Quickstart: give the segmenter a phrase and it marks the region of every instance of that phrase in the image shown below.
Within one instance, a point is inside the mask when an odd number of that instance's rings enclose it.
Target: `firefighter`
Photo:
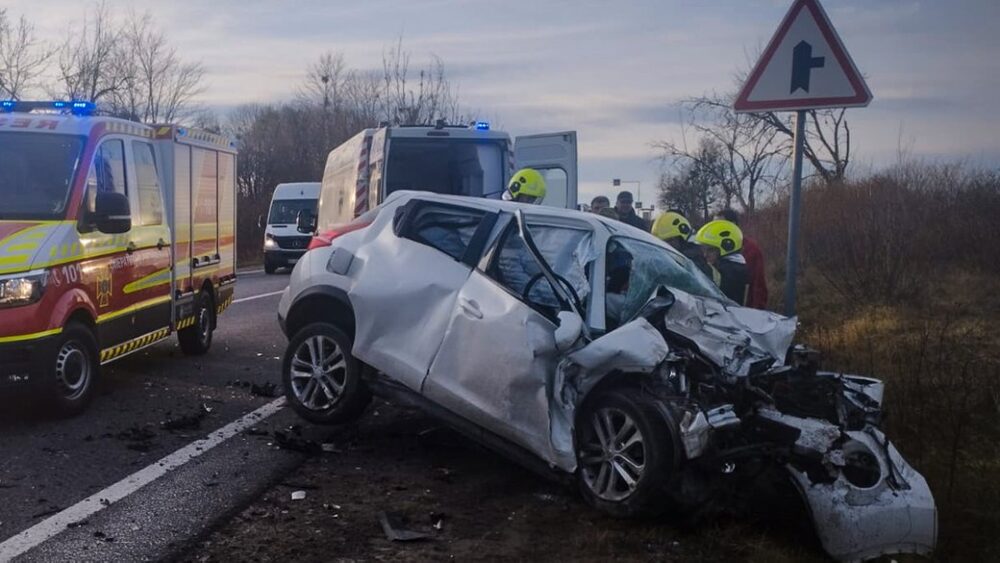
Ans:
[[[706,261],[719,275],[713,277],[724,294],[741,306],[745,306],[748,298],[749,274],[746,263],[741,253],[743,238],[741,230],[732,222],[724,220],[714,220],[701,227],[695,235],[694,242],[701,246],[702,253]]]
[[[524,168],[516,172],[510,179],[504,199],[517,202],[526,203],[541,203],[546,194],[546,183],[543,176],[536,170],[529,168]]]
[[[695,263],[698,268],[709,277],[713,277],[715,273],[710,265],[706,262],[698,245],[689,242],[693,232],[690,222],[680,213],[674,210],[668,210],[657,218],[652,227],[651,231],[653,235],[669,244]]]
[[[766,309],[768,300],[768,292],[763,255],[759,246],[754,239],[744,233],[743,244],[741,251],[747,265],[749,277],[749,289],[747,306],[760,309]],[[739,226],[741,225],[739,213],[732,209],[726,208],[717,213],[715,218],[727,220]]]

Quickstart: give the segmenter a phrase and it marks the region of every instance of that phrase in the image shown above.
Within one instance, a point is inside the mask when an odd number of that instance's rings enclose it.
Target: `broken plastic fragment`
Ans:
[[[402,527],[402,523],[399,516],[395,514],[391,514],[383,511],[379,515],[379,520],[382,528],[387,538],[391,541],[405,542],[422,540],[428,538],[427,534],[406,529]]]
[[[298,490],[291,493],[291,498],[293,501],[298,500],[303,500],[307,497],[306,491],[302,490]]]

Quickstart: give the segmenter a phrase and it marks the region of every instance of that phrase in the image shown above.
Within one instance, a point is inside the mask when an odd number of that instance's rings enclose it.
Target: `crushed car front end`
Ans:
[[[880,429],[884,384],[873,378],[819,371],[818,353],[792,344],[796,320],[670,290],[661,292],[669,297],[668,305],[652,311],[569,354],[559,369],[560,415],[553,423],[553,443],[564,443],[576,406],[608,376],[632,377],[645,395],[661,405],[681,458],[670,481],[672,498],[681,505],[697,506],[713,496],[720,481],[709,474],[736,472],[741,466],[776,467],[786,472],[806,504],[824,549],[837,560],[852,561],[899,553],[931,554],[936,544],[937,514],[933,496],[924,478],[906,461]]]

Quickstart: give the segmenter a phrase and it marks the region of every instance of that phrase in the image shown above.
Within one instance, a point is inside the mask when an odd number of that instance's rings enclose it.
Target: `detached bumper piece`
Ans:
[[[927,555],[934,551],[937,535],[937,513],[933,496],[924,477],[909,465],[881,431],[871,426],[855,431],[842,431],[837,426],[821,421],[785,415],[775,411],[763,410],[759,413],[763,418],[801,430],[794,445],[792,460],[786,467],[810,510],[816,530],[825,550],[833,557],[842,561],[862,561],[884,555],[908,553]]]

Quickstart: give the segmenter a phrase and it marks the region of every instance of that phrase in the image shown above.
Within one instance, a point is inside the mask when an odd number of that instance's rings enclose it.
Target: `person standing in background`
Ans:
[[[636,214],[633,206],[634,200],[630,191],[622,191],[617,195],[615,209],[617,211],[620,221],[633,226],[647,232],[651,230],[648,222]]]
[[[610,208],[610,200],[605,196],[601,195],[593,198],[590,205],[590,212],[597,214],[601,214],[602,210]]]

